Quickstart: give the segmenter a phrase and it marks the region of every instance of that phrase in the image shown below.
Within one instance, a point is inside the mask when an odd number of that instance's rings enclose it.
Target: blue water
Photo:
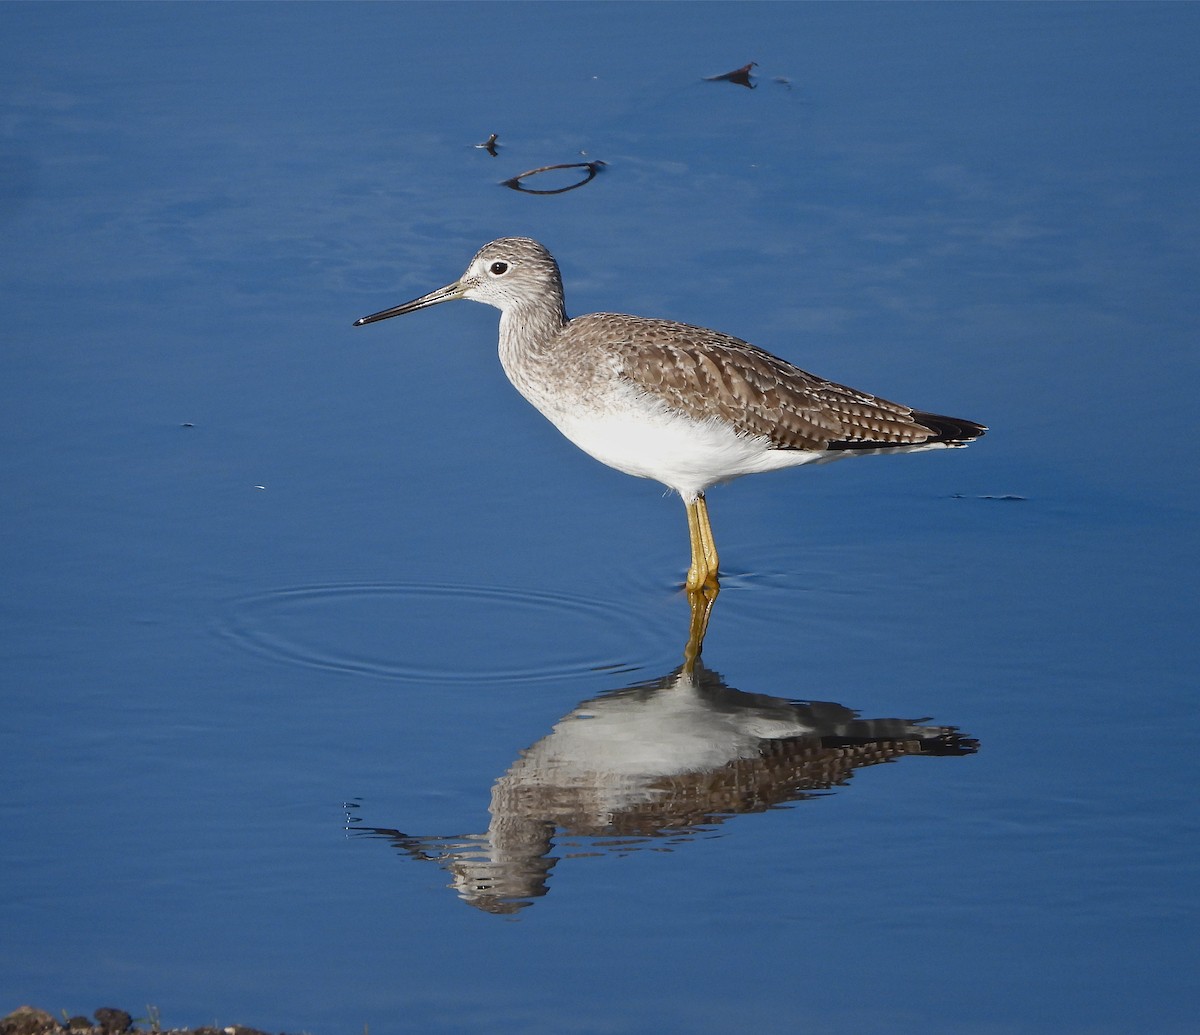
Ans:
[[[27,1001],[57,1012],[155,1005],[166,1024],[239,1023],[285,1031],[778,1032],[1187,1032],[1198,1002],[1196,759],[1197,479],[1189,441],[1199,378],[1196,5],[4,5],[0,10],[0,528],[0,707],[0,1013]],[[355,330],[351,321],[454,280],[481,243],[507,233],[539,237],[560,258],[570,313],[615,309],[718,326],[832,379],[992,427],[972,448],[747,478],[710,495],[725,574],[696,679],[679,681],[688,631],[686,526],[680,502],[581,456],[510,388],[495,358],[496,311],[462,303]],[[694,807],[694,784],[645,769],[779,733],[778,722],[809,724],[778,780],[743,760],[756,791]],[[491,912],[461,878],[464,855],[495,850],[505,820],[542,838],[499,875],[526,881]],[[604,160],[591,183],[553,197],[516,193],[499,182],[540,165]],[[621,792],[598,801],[577,798],[580,767]],[[702,80],[755,60],[755,89]],[[499,155],[473,147],[496,132]]]

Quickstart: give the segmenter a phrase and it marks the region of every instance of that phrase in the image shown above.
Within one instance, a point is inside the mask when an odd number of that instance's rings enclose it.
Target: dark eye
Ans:
[[[490,272],[494,275],[502,275],[507,272],[509,265],[508,263],[501,261],[495,261],[490,267]]]

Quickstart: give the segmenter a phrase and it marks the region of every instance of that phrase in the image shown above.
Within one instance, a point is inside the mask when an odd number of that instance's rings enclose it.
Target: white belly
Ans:
[[[836,458],[824,452],[771,449],[767,439],[741,435],[715,419],[699,422],[677,414],[643,396],[627,399],[628,405],[597,410],[573,410],[545,414],[569,440],[601,462],[630,475],[657,480],[691,500],[714,484],[747,475]]]

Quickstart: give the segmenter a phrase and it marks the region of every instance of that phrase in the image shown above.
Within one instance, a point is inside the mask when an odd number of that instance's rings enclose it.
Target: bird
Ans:
[[[748,342],[720,332],[675,321],[604,312],[567,318],[559,264],[544,245],[528,237],[503,237],[483,245],[459,279],[408,302],[355,320],[355,328],[463,298],[500,309],[498,355],[512,385],[571,442],[604,464],[631,475],[658,481],[681,496],[687,511],[691,554],[685,585],[688,592],[714,595],[719,589],[719,559],[705,496],[710,487],[745,475],[863,455],[911,452],[964,446],[989,430],[972,421],[925,412],[816,376]]]

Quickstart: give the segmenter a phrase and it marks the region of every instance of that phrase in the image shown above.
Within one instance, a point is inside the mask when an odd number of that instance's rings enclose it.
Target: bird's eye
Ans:
[[[491,274],[498,276],[502,275],[508,271],[509,267],[508,263],[501,261],[497,261],[492,263],[489,269]]]

